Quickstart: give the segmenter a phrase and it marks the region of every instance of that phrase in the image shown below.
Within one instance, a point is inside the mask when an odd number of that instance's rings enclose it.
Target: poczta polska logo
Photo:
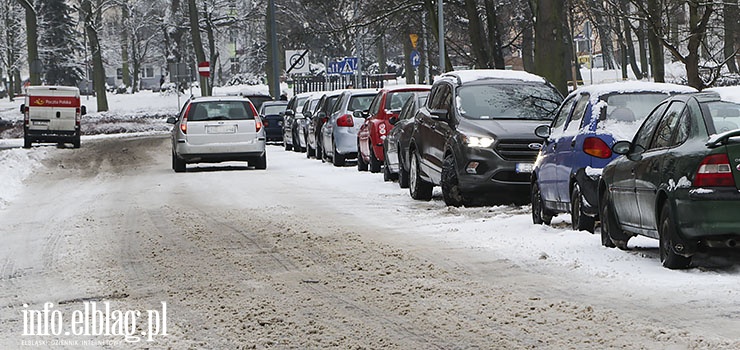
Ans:
[[[53,303],[49,302],[43,303],[43,309],[39,310],[30,309],[27,304],[23,304],[23,336],[121,336],[125,342],[136,343],[144,339],[148,342],[154,341],[154,336],[167,336],[167,306],[165,301],[161,302],[161,309],[145,310],[124,310],[112,309],[109,301],[102,302],[102,307],[96,301],[87,301],[83,303],[83,310],[73,310],[70,315],[66,315],[61,310],[55,309]]]

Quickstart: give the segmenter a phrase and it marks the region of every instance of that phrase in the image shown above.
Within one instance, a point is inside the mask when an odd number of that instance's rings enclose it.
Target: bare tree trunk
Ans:
[[[568,66],[568,46],[566,42],[568,35],[565,29],[566,18],[565,9],[565,0],[540,0],[535,11],[536,18],[535,27],[535,73],[546,78],[564,95],[568,92],[566,71],[562,68]]]
[[[486,40],[478,11],[476,0],[465,0],[465,9],[467,13],[469,26],[468,31],[471,46],[476,67],[480,69],[489,68],[489,60],[488,53],[486,49],[486,44],[489,40]]]
[[[190,27],[192,37],[193,47],[196,55],[197,63],[205,62],[206,58],[200,33],[199,18],[195,0],[188,0]],[[199,75],[199,79],[201,94],[203,96],[209,96],[208,81],[206,77]]]
[[[85,28],[88,38],[89,47],[92,55],[93,65],[93,84],[96,95],[98,112],[108,111],[108,106],[105,85],[105,73],[97,30],[99,6],[94,13],[92,7],[91,0],[82,0],[81,4],[81,8],[84,18]]]
[[[436,39],[439,40],[439,30],[438,15],[436,9],[436,3],[431,0],[424,0],[424,4],[425,4],[430,21],[431,29]],[[453,70],[452,62],[447,51],[447,46],[445,46],[445,53],[438,53],[445,56],[445,67],[439,67],[440,73],[448,72]],[[441,1],[443,0],[436,0]]]
[[[37,27],[37,16],[35,8],[30,0],[18,0],[21,6],[25,9],[26,29],[28,60],[30,75],[30,81],[31,85],[41,85],[41,65],[38,52],[38,44],[37,40],[38,36]]]
[[[646,30],[644,21],[640,21],[640,24],[636,32],[638,42],[638,46],[640,51],[640,64],[643,75],[643,77],[649,77],[649,73],[648,53],[646,41]]]
[[[491,50],[491,54],[493,61],[493,67],[497,69],[505,69],[505,62],[502,44],[501,32],[499,28],[497,9],[493,0],[485,0],[485,5],[489,38],[489,42],[493,44]]]
[[[387,70],[387,66],[385,50],[385,41],[384,39],[385,35],[384,31],[381,30],[379,35],[377,47],[378,67],[378,74],[385,74]]]
[[[130,69],[128,46],[129,40],[129,28],[128,26],[130,19],[128,4],[128,0],[123,0],[121,7],[121,19],[122,29],[120,34],[122,62],[122,69],[123,83],[127,88],[132,87],[132,92],[137,92],[137,87],[133,85],[132,86]]]
[[[633,72],[633,73],[637,79],[642,79],[642,75],[636,61],[634,45],[632,38],[632,29],[629,17],[628,18],[626,14],[623,18],[624,32],[624,42],[627,50],[626,54]],[[620,1],[620,6],[623,13],[627,14],[627,0]]]
[[[653,75],[653,80],[656,82],[665,82],[665,72],[663,48],[660,38],[663,36],[662,24],[660,23],[661,17],[661,5],[659,0],[647,0],[647,12],[650,29],[648,32],[648,42],[650,54],[650,58]]]
[[[207,35],[209,47],[211,67],[216,67],[216,62],[218,62],[218,58],[219,54],[215,47],[216,45],[214,33],[214,26],[209,14],[204,8],[206,27],[205,27]],[[216,74],[212,74],[206,79],[209,80],[208,89],[208,96],[212,95],[213,88],[213,84],[215,80]],[[215,69],[211,68],[212,73],[215,72]]]
[[[724,19],[724,48],[723,46],[724,57],[727,61],[727,66],[730,73],[737,73],[739,72],[737,63],[735,59],[729,59],[737,54],[736,43],[735,39],[738,29],[738,24],[740,21],[740,11],[737,0],[725,0],[723,5]]]
[[[622,25],[620,19],[616,18],[614,23],[617,36],[617,41],[619,48],[619,63],[621,70],[621,77],[624,81],[628,79],[627,64],[627,50],[625,42],[624,33],[622,29]]]
[[[699,70],[699,52],[700,46],[706,36],[706,26],[713,10],[712,4],[703,6],[696,1],[689,1],[689,18],[690,34],[687,45],[688,53],[685,59],[688,83],[691,86],[700,90],[706,87],[704,82],[701,78]],[[704,7],[704,12],[700,14],[699,7]]]
[[[534,55],[534,38],[532,18],[533,18],[533,9],[531,3],[527,1],[527,6],[524,7],[524,18],[520,21],[522,33],[522,45],[521,49],[522,53],[522,62],[524,70],[528,72],[535,72]]]
[[[599,35],[599,41],[601,45],[603,66],[603,70],[614,69],[614,50],[610,33],[611,27],[608,20],[604,17],[604,10],[603,3],[598,0],[593,3],[596,7],[594,14],[595,26]]]

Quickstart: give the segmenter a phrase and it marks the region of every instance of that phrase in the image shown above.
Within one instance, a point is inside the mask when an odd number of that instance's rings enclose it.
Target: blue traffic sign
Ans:
[[[420,53],[416,50],[412,50],[411,54],[410,55],[410,61],[411,65],[415,68],[419,67],[421,60]]]
[[[355,74],[357,67],[358,60],[357,57],[347,57],[341,60],[330,62],[327,68],[327,74],[337,74],[348,75]]]

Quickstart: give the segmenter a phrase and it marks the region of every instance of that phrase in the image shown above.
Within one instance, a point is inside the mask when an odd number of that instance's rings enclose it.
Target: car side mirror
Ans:
[[[448,113],[449,113],[447,109],[433,109],[431,110],[430,111],[431,117],[436,120],[439,120],[446,121],[450,118],[448,118]]]
[[[87,114],[87,110],[85,105],[83,105],[80,107],[81,115],[85,115]]]
[[[611,148],[614,153],[621,155],[625,155],[629,153],[632,146],[631,142],[627,141],[617,141]]]
[[[174,117],[168,117],[166,121],[169,124],[175,124],[177,121],[178,120]]]
[[[393,117],[389,118],[389,122],[391,125],[395,125],[399,120],[399,117],[395,116],[391,116]]]
[[[291,116],[295,115],[294,111],[290,109],[286,110],[285,109],[284,115],[287,116]]]
[[[369,115],[370,114],[366,111],[363,111],[357,110],[353,112],[353,117],[358,118],[366,119]]]
[[[21,104],[20,107],[20,112],[21,114],[25,113],[25,104]]]
[[[317,114],[318,118],[319,118],[323,120],[324,119],[326,119],[326,113],[324,112],[320,112]]]
[[[312,116],[312,112],[308,111],[304,113],[303,114],[304,118],[311,118]]]
[[[551,135],[551,130],[549,125],[540,125],[534,130],[535,135],[541,138],[546,139]]]

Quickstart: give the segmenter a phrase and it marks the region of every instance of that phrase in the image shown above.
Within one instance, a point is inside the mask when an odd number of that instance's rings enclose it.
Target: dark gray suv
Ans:
[[[431,200],[433,186],[441,186],[445,204],[456,206],[476,204],[484,202],[507,203],[528,203],[530,174],[542,142],[532,132],[537,126],[550,121],[562,99],[562,95],[544,78],[520,71],[486,70],[470,70],[446,73],[435,81],[426,104],[415,115],[412,139],[409,147],[410,193],[415,200]]]

